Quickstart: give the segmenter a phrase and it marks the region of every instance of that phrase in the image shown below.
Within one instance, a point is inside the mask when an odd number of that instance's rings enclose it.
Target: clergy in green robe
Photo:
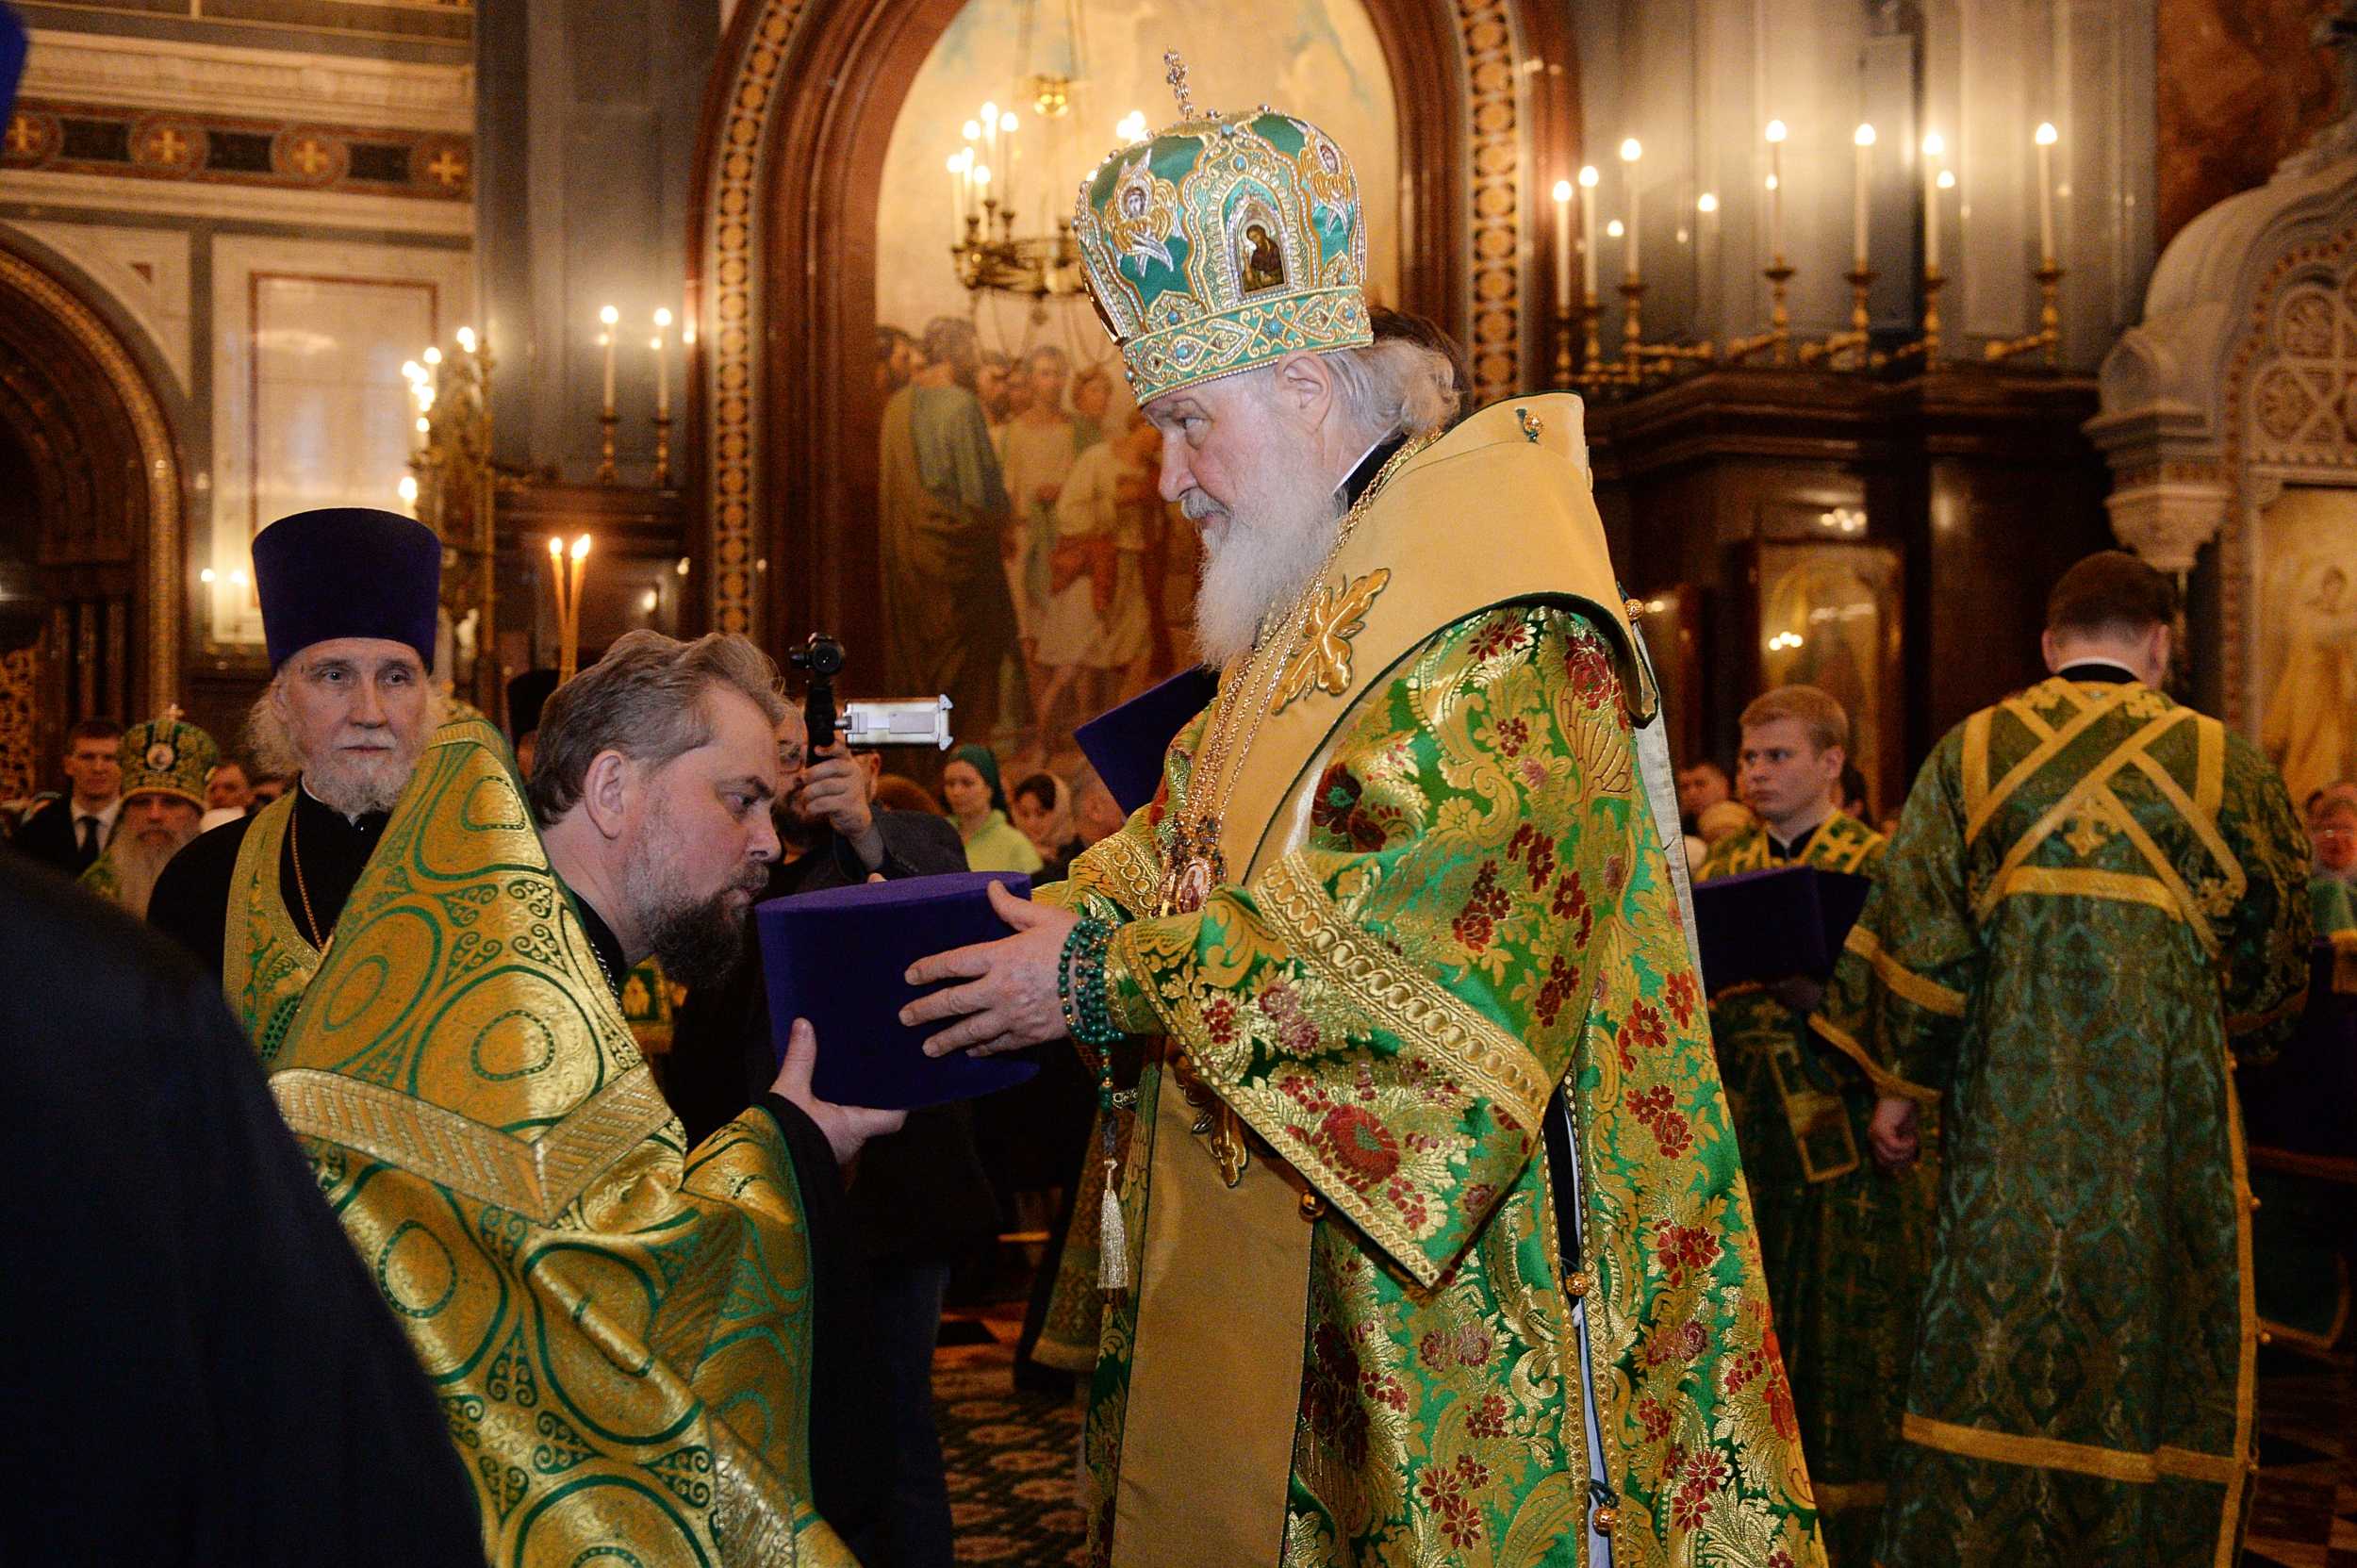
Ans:
[[[2050,597],[2044,650],[2052,678],[1973,715],[1943,738],[1920,772],[1814,1027],[1882,1089],[1871,1137],[1876,1159],[1902,1164],[1917,1152],[1916,1108],[1939,1105],[1943,1157],[1937,1219],[1878,1557],[1889,1568],[2029,1562],[2229,1567],[2235,1557],[2256,1464],[2250,1191],[2231,1064],[2274,1052],[2304,1002],[2310,934],[2306,840],[2280,781],[2254,747],[2162,692],[2175,605],[2170,581],[2127,554],[2107,551],[2070,569]]]
[[[814,1223],[859,1145],[900,1117],[829,1105],[809,1094],[812,1044],[803,1029],[771,1095],[691,1148],[651,1079],[621,1009],[625,980],[651,950],[691,982],[732,959],[753,887],[779,848],[766,803],[777,784],[775,668],[746,639],[715,635],[687,645],[641,630],[549,700],[529,801],[496,732],[479,719],[440,729],[401,798],[271,1062],[271,1091],[310,1157],[319,1184],[426,1370],[477,1495],[486,1556],[503,1568],[566,1568],[608,1561],[673,1568],[853,1562],[814,1503],[809,1427],[815,1300],[825,1285]]]
[[[1806,1026],[1820,984],[1805,976],[1771,986],[1749,982],[1725,987],[1709,999],[1712,1034],[1750,1188],[1777,1330],[1833,1568],[1870,1564],[1884,1495],[1884,1475],[1898,1428],[1914,1302],[1931,1222],[1933,1182],[1928,1163],[1888,1173],[1862,1156],[1876,1096],[1871,1082],[1840,1054],[1824,1048]],[[1833,804],[1848,751],[1849,718],[1837,701],[1814,686],[1793,685],[1764,693],[1741,714],[1741,791],[1761,820],[1712,846],[1697,882],[1797,864],[1847,874],[1872,875],[1884,852],[1884,837]]]

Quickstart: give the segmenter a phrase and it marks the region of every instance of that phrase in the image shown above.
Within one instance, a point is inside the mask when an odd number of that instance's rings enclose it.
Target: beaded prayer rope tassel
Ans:
[[[1100,1291],[1107,1299],[1117,1303],[1126,1297],[1129,1282],[1126,1226],[1120,1204],[1112,1047],[1123,1037],[1112,1016],[1103,966],[1113,934],[1113,926],[1101,920],[1083,918],[1077,923],[1061,950],[1058,976],[1060,1008],[1073,1040],[1098,1051],[1098,1093],[1105,1181],[1099,1212]]]

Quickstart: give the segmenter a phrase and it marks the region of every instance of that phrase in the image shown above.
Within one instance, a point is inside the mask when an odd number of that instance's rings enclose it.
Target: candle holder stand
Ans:
[[[1853,307],[1850,330],[1801,347],[1798,357],[1803,365],[1825,364],[1828,369],[1864,370],[1881,366],[1885,357],[1871,351],[1869,299],[1871,288],[1878,274],[1863,266],[1845,274],[1853,289]]]
[[[1796,272],[1780,254],[1763,272],[1771,287],[1772,307],[1769,332],[1729,340],[1724,360],[1731,365],[1741,364],[1765,352],[1772,364],[1781,367],[1792,364],[1788,301],[1788,284]]]
[[[2014,339],[1989,342],[1985,349],[1986,360],[1990,363],[2001,362],[2043,350],[2047,366],[2057,369],[2059,363],[2059,285],[2066,272],[2049,257],[2034,274],[2041,291],[2040,331]]]
[[[1714,347],[1707,341],[1692,345],[1643,343],[1641,326],[1641,301],[1645,286],[1639,278],[1629,277],[1619,287],[1625,302],[1621,359],[1616,371],[1607,378],[1626,387],[1637,387],[1649,377],[1667,376],[1682,363],[1707,364],[1714,356]],[[1599,363],[1593,369],[1599,382],[1608,377]],[[1594,343],[1594,332],[1591,329],[1591,344]]]
[[[1889,355],[1890,362],[1897,362],[1920,358],[1925,374],[1931,374],[1938,366],[1941,325],[1937,303],[1938,294],[1946,280],[1936,266],[1927,266],[1922,280],[1924,301],[1921,337],[1892,351]]]
[[[613,408],[609,406],[601,412],[601,458],[597,477],[599,483],[609,485],[617,483],[616,442],[618,417]]]
[[[672,419],[668,413],[657,413],[652,420],[655,445],[653,481],[657,489],[668,489],[672,483],[670,437]]]

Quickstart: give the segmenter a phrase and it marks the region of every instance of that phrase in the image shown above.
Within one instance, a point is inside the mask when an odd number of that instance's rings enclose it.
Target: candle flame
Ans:
[[[1000,128],[1004,131],[1011,133],[1016,129],[1017,124],[1016,116],[1010,110],[1002,115],[1000,122]]]
[[[1944,190],[1956,189],[1956,178],[1953,171],[1943,169],[1938,173],[1936,182],[1937,189]]]
[[[426,372],[417,360],[404,361],[401,371],[406,380],[415,383],[423,380]]]
[[[1942,157],[1945,151],[1944,139],[1937,132],[1928,132],[1922,140],[1921,150],[1925,157],[1935,158]]]
[[[1705,191],[1698,197],[1696,205],[1699,212],[1708,214],[1717,211],[1719,207],[1719,201],[1714,192]]]
[[[470,326],[461,325],[456,330],[454,336],[461,352],[472,355],[478,347],[476,335]]]
[[[397,492],[404,504],[415,504],[419,492],[418,483],[414,475],[403,475],[397,486]]]
[[[992,172],[987,165],[976,166],[972,176],[977,186],[986,187],[991,183]]]
[[[1782,143],[1787,140],[1788,133],[1786,124],[1781,119],[1769,121],[1765,128],[1765,140],[1772,143]]]
[[[590,552],[592,543],[591,536],[585,533],[579,536],[573,540],[570,550],[570,557],[576,563],[584,561]]]
[[[1572,200],[1574,192],[1570,180],[1557,180],[1552,189],[1552,198],[1558,205],[1566,205]]]
[[[981,118],[985,124],[996,124],[999,112],[995,101],[986,101],[981,107]]]
[[[422,356],[424,363],[428,366],[438,366],[442,361],[443,356],[438,346],[429,346],[424,352]]]
[[[552,559],[561,559],[564,553],[564,543],[561,537],[552,535],[549,537],[548,542],[549,553]]]
[[[1870,124],[1861,123],[1857,127],[1854,135],[1854,143],[1860,147],[1870,147],[1875,144],[1877,138],[1875,128]]]
[[[652,351],[658,354],[663,352],[666,339],[662,335],[658,334],[650,338],[650,346]]]
[[[950,155],[946,161],[946,170],[954,175],[962,172],[963,164],[960,155]]]
[[[1773,191],[1780,190],[1780,179],[1776,174],[1771,173],[1765,179],[1765,188],[1769,190]]]
[[[1578,173],[1578,182],[1583,188],[1593,189],[1599,184],[1600,174],[1596,167],[1592,165],[1584,165]]]
[[[1625,232],[1624,223],[1617,218],[1610,221],[1607,226],[1607,233],[1609,238],[1618,239],[1624,237]]]
[[[618,307],[610,304],[602,307],[599,316],[600,322],[610,327],[618,322],[619,315]]]
[[[672,324],[673,317],[668,307],[658,307],[653,314],[653,324],[659,329],[667,329]]]
[[[2058,141],[2058,132],[2052,123],[2040,123],[2036,129],[2034,136],[2036,143],[2042,146],[2052,146]]]
[[[1624,140],[1619,148],[1619,156],[1625,162],[1635,162],[1641,158],[1642,153],[1641,143],[1636,138],[1632,137]]]
[[[964,139],[969,141],[977,140],[981,136],[981,127],[976,120],[968,120],[961,126],[961,133]]]

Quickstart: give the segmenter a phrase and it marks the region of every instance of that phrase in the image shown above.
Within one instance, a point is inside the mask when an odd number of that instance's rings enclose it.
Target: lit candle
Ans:
[[[653,313],[653,322],[656,332],[651,343],[655,361],[657,396],[656,410],[658,418],[668,417],[668,358],[666,353],[666,334],[673,320],[672,313],[666,307],[658,307]]]
[[[1870,254],[1869,197],[1871,170],[1871,151],[1876,140],[1876,133],[1871,124],[1861,124],[1854,132],[1854,142],[1856,149],[1856,171],[1854,195],[1854,272],[1862,273],[1868,270]]]
[[[2038,206],[2041,266],[2052,270],[2055,255],[2052,203],[2052,149],[2058,140],[2056,128],[2050,123],[2041,123],[2036,129],[2034,140],[2036,148]]]
[[[425,349],[422,356],[426,370],[426,403],[429,407],[435,398],[438,396],[438,368],[444,356],[437,344]]]
[[[1558,180],[1554,186],[1556,255],[1555,261],[1556,303],[1558,313],[1568,313],[1571,305],[1570,243],[1570,210],[1574,188],[1569,180]]]
[[[600,311],[600,320],[605,329],[600,336],[599,342],[602,352],[602,412],[611,416],[615,407],[615,370],[614,329],[618,322],[618,309],[608,304]]]
[[[568,623],[564,632],[560,676],[568,680],[578,668],[582,595],[586,558],[591,549],[591,536],[585,533],[574,538],[570,550],[569,584],[567,595]]]
[[[556,635],[559,647],[560,676],[563,672],[563,662],[569,620],[566,591],[566,575],[564,560],[564,542],[560,536],[552,534],[547,541],[551,560],[550,583],[556,621]]]
[[[946,164],[951,187],[952,239],[953,246],[963,236],[964,198],[964,182],[962,163],[959,155],[950,155]]]
[[[1942,173],[1937,164],[1944,152],[1944,140],[1937,132],[1926,134],[1922,140],[1924,223],[1924,265],[1927,272],[1937,272],[1939,266],[1939,177]]]
[[[1596,194],[1600,179],[1599,172],[1592,164],[1581,168],[1578,177],[1581,206],[1581,241],[1583,284],[1586,300],[1593,303],[1598,291]]]
[[[1782,219],[1782,178],[1781,151],[1788,134],[1787,124],[1780,120],[1772,120],[1765,126],[1765,138],[1769,145],[1769,173],[1766,187],[1768,194],[1768,227],[1772,264],[1781,264],[1784,252]]]
[[[1640,231],[1639,227],[1640,184],[1637,165],[1642,155],[1641,143],[1633,137],[1624,140],[1620,147],[1620,156],[1625,166],[1627,211],[1625,230],[1625,272],[1628,282],[1637,282],[1640,277]]]
[[[995,102],[987,102],[981,107],[980,119],[983,133],[983,156],[993,167],[998,164],[999,111]]]
[[[1020,151],[1015,142],[1016,116],[1009,110],[1000,116],[1000,128],[1003,134],[999,151],[999,165],[1006,173],[1001,190],[1001,205],[1012,210],[1015,198],[1016,174],[1020,167]]]
[[[472,328],[467,325],[461,325],[456,330],[454,336],[461,352],[470,356],[477,351],[477,338]]]

